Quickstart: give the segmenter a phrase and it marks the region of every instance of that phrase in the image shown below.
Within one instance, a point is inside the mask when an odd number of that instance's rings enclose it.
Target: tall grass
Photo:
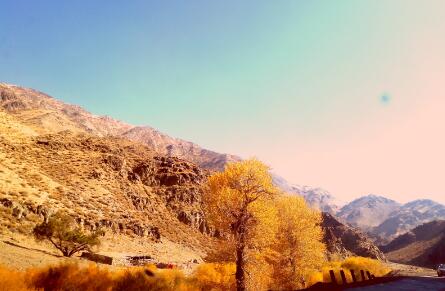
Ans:
[[[59,291],[73,291],[77,290],[88,291],[96,290],[101,291],[165,290],[170,291],[176,290],[180,291],[209,290],[216,291],[235,290],[235,265],[231,263],[207,263],[199,265],[188,277],[181,270],[171,269],[161,270],[152,265],[143,267],[135,267],[112,270],[92,264],[88,266],[80,266],[71,262],[58,265],[41,268],[34,268],[23,272],[13,271],[0,266],[0,291],[28,291],[32,290]],[[359,281],[360,279],[360,270],[368,271],[377,276],[383,276],[391,270],[382,262],[371,259],[359,257],[351,257],[342,261],[327,262],[321,270],[310,275],[307,282],[307,287],[319,282],[330,282],[329,270],[334,270],[338,281],[340,279],[339,270],[344,270],[348,282],[352,282],[350,270],[354,270]],[[256,274],[256,276],[267,276],[267,274]]]
[[[92,264],[86,267],[82,267],[76,264],[70,263],[65,263],[54,266],[30,269],[24,272],[12,271],[4,267],[0,267],[0,291],[26,291],[31,290],[60,291],[73,291],[77,290],[88,291],[99,290],[97,291],[168,290],[188,291],[195,290],[235,290],[234,272],[235,268],[233,264],[202,264],[189,276],[185,276],[180,270],[172,269],[160,270],[153,266],[127,268],[118,270],[111,270]]]
[[[29,290],[27,285],[25,281],[25,276],[23,272],[13,271],[6,268],[0,266],[0,291],[22,291]]]

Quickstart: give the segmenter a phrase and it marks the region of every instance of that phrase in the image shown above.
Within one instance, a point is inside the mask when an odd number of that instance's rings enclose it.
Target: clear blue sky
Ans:
[[[293,182],[323,187],[346,199],[371,192],[387,195],[400,200],[425,196],[440,197],[441,186],[435,173],[426,173],[420,169],[434,168],[444,159],[439,148],[426,158],[420,152],[431,152],[431,144],[442,145],[435,135],[422,136],[438,121],[424,118],[440,105],[439,78],[443,76],[445,17],[443,1],[382,0],[378,1],[96,1],[0,0],[0,81],[34,88],[70,103],[79,104],[95,114],[105,114],[135,124],[147,124],[171,135],[193,141],[213,150],[238,154],[244,157],[257,156],[267,162],[279,173]],[[413,144],[412,135],[423,137],[427,141],[424,149],[416,143],[408,150],[401,149],[402,144]],[[404,162],[409,156],[419,171],[406,172]],[[417,132],[404,130],[413,119],[419,120]]]

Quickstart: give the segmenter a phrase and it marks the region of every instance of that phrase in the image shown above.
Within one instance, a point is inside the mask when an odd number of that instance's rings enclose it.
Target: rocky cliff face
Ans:
[[[323,218],[322,227],[324,231],[324,241],[326,244],[329,256],[334,257],[345,257],[353,255],[358,256],[368,257],[380,260],[386,260],[385,256],[373,242],[364,234],[358,230],[345,225],[340,222],[329,213],[323,213]]]

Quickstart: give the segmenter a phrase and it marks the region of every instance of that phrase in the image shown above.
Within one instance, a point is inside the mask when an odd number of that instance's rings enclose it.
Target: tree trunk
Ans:
[[[245,291],[246,289],[245,267],[244,252],[244,246],[237,248],[236,257],[236,279],[237,291]]]

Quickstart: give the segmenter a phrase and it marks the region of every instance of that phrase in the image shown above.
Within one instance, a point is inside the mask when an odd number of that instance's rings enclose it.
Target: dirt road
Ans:
[[[406,277],[389,282],[372,285],[371,286],[350,288],[344,290],[352,290],[375,291],[419,291],[423,290],[434,291],[445,291],[445,278],[431,277]]]

